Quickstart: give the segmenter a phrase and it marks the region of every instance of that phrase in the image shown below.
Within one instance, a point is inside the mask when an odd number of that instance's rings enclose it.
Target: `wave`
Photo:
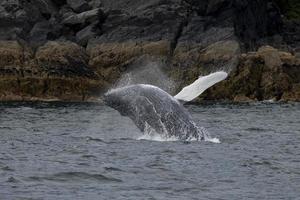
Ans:
[[[59,172],[61,173],[56,173],[51,175],[45,176],[33,176],[28,178],[29,181],[44,181],[63,182],[69,182],[80,181],[78,182],[85,181],[90,181],[109,182],[122,182],[122,180],[110,177],[105,176],[101,174],[92,174],[84,172]]]

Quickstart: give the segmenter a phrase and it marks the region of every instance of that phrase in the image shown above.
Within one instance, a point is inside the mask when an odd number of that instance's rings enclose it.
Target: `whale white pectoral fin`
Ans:
[[[180,101],[188,102],[191,101],[203,93],[205,90],[219,82],[227,78],[228,74],[226,72],[222,71],[218,72],[212,73],[206,76],[202,76],[197,79],[196,81],[189,85],[183,88],[178,94],[174,96],[174,98]]]

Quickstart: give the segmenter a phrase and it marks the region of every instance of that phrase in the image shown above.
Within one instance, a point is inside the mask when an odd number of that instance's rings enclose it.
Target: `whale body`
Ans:
[[[198,127],[189,113],[179,101],[184,102],[191,101],[202,93],[208,88],[217,83],[223,80],[227,77],[227,73],[222,71],[210,74],[206,76],[199,77],[195,82],[185,87],[174,97],[156,86],[144,84],[136,84],[114,89],[111,90],[104,94],[104,103],[118,111],[121,115],[129,117],[142,132],[147,133],[155,132],[166,137],[175,137],[181,140],[203,140],[210,139],[207,131],[202,127]]]
[[[155,130],[156,133],[169,137],[175,136],[181,140],[190,140],[188,139],[204,140],[204,135],[201,128],[197,127],[191,116],[179,101],[161,89],[151,85],[141,84],[137,84],[111,90],[104,95],[104,103],[118,111],[121,115],[129,117],[142,132],[146,132],[148,128]]]

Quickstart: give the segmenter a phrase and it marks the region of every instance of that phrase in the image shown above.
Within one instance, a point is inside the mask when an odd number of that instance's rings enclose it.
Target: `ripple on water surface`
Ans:
[[[181,142],[174,139],[155,138],[143,135],[128,118],[120,116],[117,112],[105,106],[98,104],[92,104],[32,103],[0,103],[0,199],[161,199],[297,199],[300,195],[299,187],[300,183],[300,104],[277,104],[273,103],[251,104],[213,104],[191,105],[187,106],[197,124],[206,128],[212,136],[220,139],[221,143],[203,142]]]

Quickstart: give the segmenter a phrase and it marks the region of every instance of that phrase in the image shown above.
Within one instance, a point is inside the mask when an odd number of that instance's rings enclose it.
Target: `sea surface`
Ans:
[[[289,200],[300,199],[300,104],[294,103],[267,103],[235,104],[206,103],[186,106],[192,115],[197,124],[206,128],[212,136],[219,139],[221,143],[205,142],[198,142],[166,141],[156,138],[145,140],[143,135],[128,118],[119,115],[118,112],[102,104],[80,103],[0,103],[0,200],[30,199],[69,200],[83,199],[88,200],[105,199],[130,200],[165,200],[172,199],[185,200],[196,199],[213,200],[284,199]]]

